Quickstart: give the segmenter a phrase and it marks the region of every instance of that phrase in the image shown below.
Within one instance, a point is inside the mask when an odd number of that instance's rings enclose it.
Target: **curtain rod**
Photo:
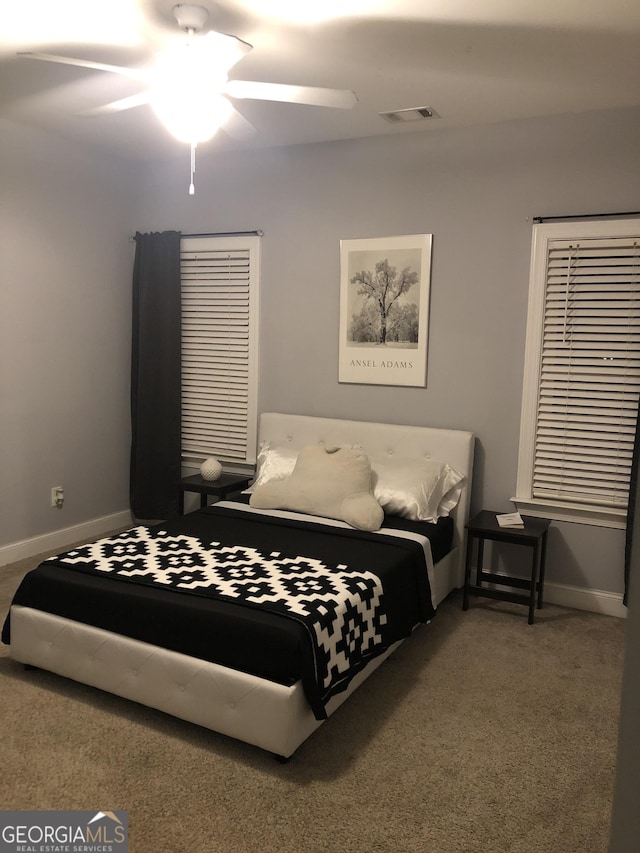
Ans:
[[[254,229],[256,230],[240,231],[218,232],[190,233],[182,233],[181,237],[187,238],[208,237],[215,237],[250,236],[252,235],[262,237],[265,233],[260,229]],[[137,240],[135,235],[129,238],[133,241]]]
[[[254,229],[256,230],[221,232],[201,233],[184,233],[180,236],[187,238],[202,237],[215,237],[238,236],[246,236],[253,235],[262,237],[265,233],[260,229]]]
[[[540,223],[548,221],[557,220],[601,218],[629,217],[640,216],[640,211],[628,211],[630,212],[609,213],[587,214],[583,214],[556,216],[537,216],[533,217],[533,222]]]

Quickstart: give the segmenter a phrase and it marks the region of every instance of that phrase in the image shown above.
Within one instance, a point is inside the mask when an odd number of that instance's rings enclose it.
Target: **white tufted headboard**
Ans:
[[[456,530],[454,545],[458,547],[459,577],[462,578],[463,552],[462,545],[465,535],[465,524],[468,518],[472,478],[475,437],[471,432],[457,430],[345,420],[268,412],[260,415],[259,440],[288,445],[298,450],[309,444],[324,443],[329,446],[358,444],[369,455],[379,455],[383,453],[422,456],[429,455],[434,459],[447,463],[465,475],[466,479],[459,503],[452,513]]]

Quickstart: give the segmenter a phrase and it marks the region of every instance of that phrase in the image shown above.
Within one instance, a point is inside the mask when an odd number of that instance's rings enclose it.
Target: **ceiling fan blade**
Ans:
[[[215,54],[215,60],[218,65],[224,68],[227,72],[253,49],[251,44],[237,37],[212,30],[198,40],[197,44],[202,46],[201,50],[211,52]]]
[[[354,92],[347,90],[341,90],[317,87],[312,87],[239,80],[232,80],[227,82],[224,88],[225,93],[234,98],[277,101],[344,109],[351,109],[357,102],[357,98]]]
[[[150,101],[151,91],[145,91],[140,93],[114,101],[96,108],[83,111],[81,115],[90,117],[104,115],[127,110],[148,104]]]
[[[17,55],[32,59],[86,68],[114,73],[134,79],[144,81],[148,80],[148,72],[142,69],[138,69],[119,66],[62,56],[43,53],[29,52],[18,52]]]

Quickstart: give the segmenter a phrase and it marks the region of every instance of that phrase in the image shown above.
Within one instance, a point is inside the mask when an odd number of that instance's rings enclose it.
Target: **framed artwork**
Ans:
[[[339,345],[339,382],[426,387],[432,235],[409,235],[367,239],[341,240],[340,320]]]

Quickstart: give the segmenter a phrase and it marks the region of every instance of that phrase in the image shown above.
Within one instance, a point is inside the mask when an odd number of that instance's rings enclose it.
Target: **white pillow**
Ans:
[[[388,515],[397,515],[414,520],[435,523],[440,517],[447,516],[458,503],[465,480],[465,476],[449,465],[429,458],[403,457],[394,454],[384,457],[370,457],[374,484],[374,496]]]
[[[268,482],[281,480],[289,476],[293,471],[299,451],[287,445],[279,444],[265,441],[260,444],[257,459],[256,475],[253,483],[247,492],[253,492],[256,486],[264,484]]]

